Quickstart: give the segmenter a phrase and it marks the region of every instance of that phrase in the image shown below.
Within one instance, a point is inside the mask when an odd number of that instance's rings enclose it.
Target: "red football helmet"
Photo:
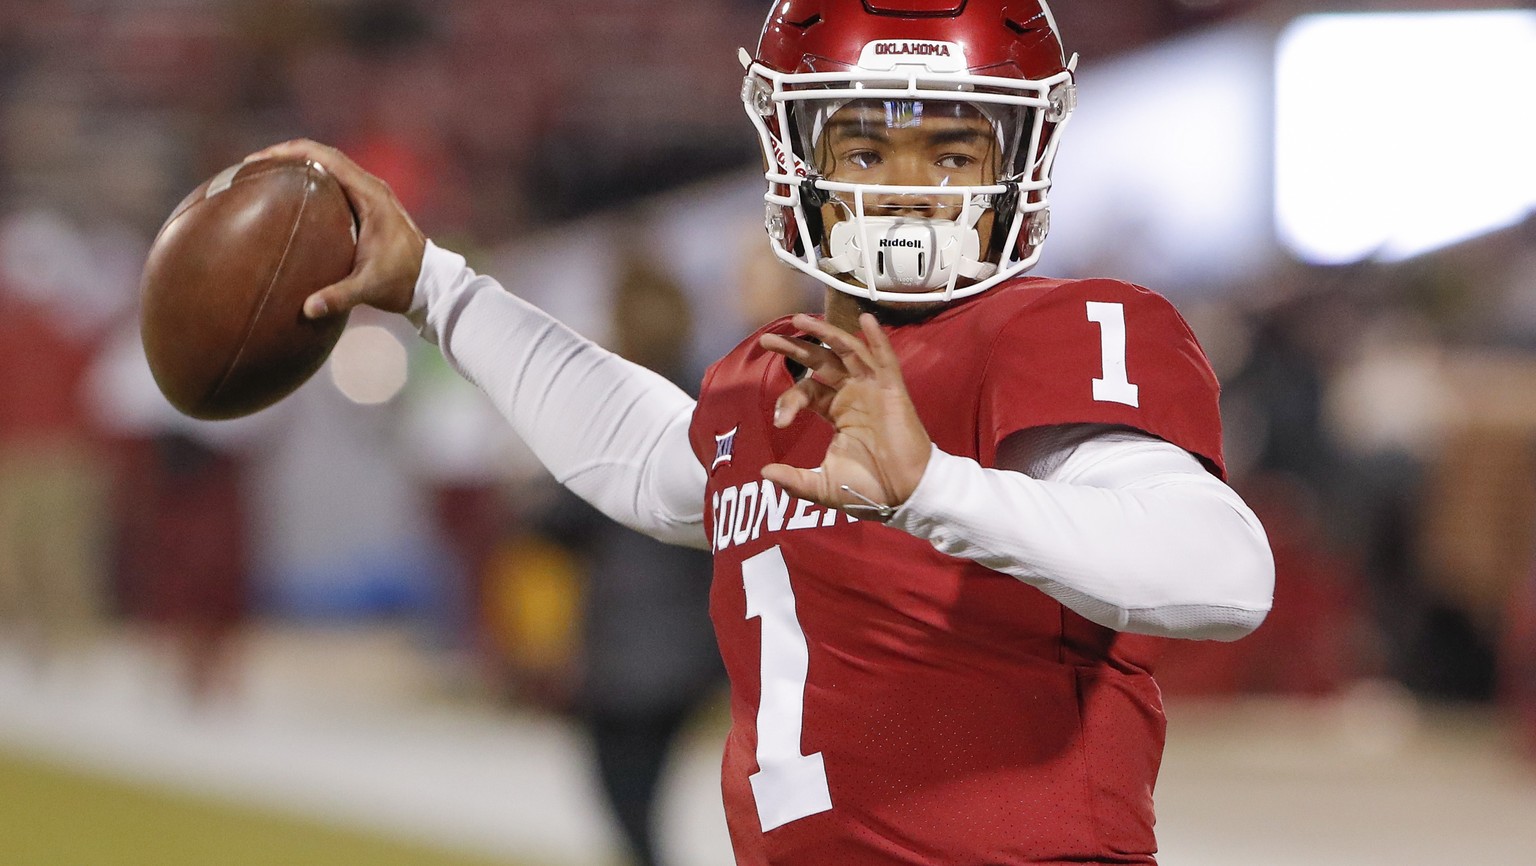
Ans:
[[[832,287],[861,297],[894,302],[944,301],[981,292],[1032,267],[1049,226],[1047,195],[1058,136],[1075,105],[1074,57],[1067,59],[1047,0],[778,0],[767,20],[755,56],[740,52],[747,71],[741,98],[761,141],[767,168],[767,229],[777,256]]]

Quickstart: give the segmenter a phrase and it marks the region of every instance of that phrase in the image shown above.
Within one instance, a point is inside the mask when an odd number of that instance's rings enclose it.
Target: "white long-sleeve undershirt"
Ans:
[[[1119,631],[1198,639],[1234,640],[1258,628],[1271,606],[1274,576],[1272,555],[1262,525],[1240,497],[1183,449],[1141,432],[1084,425],[1057,429],[1018,446],[1010,463],[1024,471],[988,469],[973,460],[934,449],[918,487],[887,524],[930,541],[940,552],[972,560],[1035,586],[1087,619]]]
[[[694,399],[659,374],[625,360],[575,333],[541,310],[505,291],[495,280],[470,270],[462,257],[428,243],[410,312],[424,338],[437,344],[452,367],[487,394],[518,435],[558,481],[620,523],[669,543],[709,549],[703,511],[706,476],[687,439]]]
[[[1089,620],[1117,630],[1189,638],[1235,639],[1257,627],[1268,610],[1273,588],[1273,562],[1261,526],[1238,496],[1181,448],[1134,431],[1078,426],[1016,437],[1005,444],[1000,461],[1011,469],[984,469],[976,461],[934,450],[919,487],[889,522],[949,554],[967,558],[1031,584]],[[616,521],[662,540],[708,549],[703,513],[707,475],[691,450],[687,430],[695,402],[668,380],[603,349],[465,266],[464,258],[428,243],[411,317],[456,370],[484,391],[554,477]]]

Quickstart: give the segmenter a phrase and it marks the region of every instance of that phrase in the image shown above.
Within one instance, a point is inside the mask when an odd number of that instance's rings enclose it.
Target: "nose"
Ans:
[[[866,196],[865,213],[876,216],[939,218],[953,219],[957,217],[961,209],[959,196],[934,193],[905,193],[884,192]],[[910,183],[902,185],[927,186],[931,184]]]
[[[934,196],[924,195],[911,195],[892,193],[885,193],[869,197],[866,203],[866,212],[872,215],[885,216],[931,216],[941,206]]]
[[[872,215],[884,216],[934,217],[943,207],[942,197],[932,193],[879,192],[868,196],[865,203],[866,211]],[[926,187],[940,185],[944,180],[920,161],[912,159],[891,160],[879,181],[881,185],[896,186],[917,186]]]

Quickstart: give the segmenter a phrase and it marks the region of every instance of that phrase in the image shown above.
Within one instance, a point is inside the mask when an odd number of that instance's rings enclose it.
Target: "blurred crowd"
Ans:
[[[569,711],[592,726],[615,784],[656,778],[658,754],[634,742],[666,742],[720,683],[707,625],[708,558],[658,548],[605,523],[552,488],[483,402],[398,320],[361,313],[353,319],[406,349],[408,378],[364,400],[327,370],[283,404],[240,423],[200,424],[180,418],[158,399],[138,348],[135,310],[139,271],[154,231],[185,190],[259,146],[299,134],[338,144],[391,183],[426,231],[598,340],[691,388],[707,361],[766,319],[816,303],[816,292],[768,259],[756,223],[755,145],[739,115],[734,48],[755,38],[761,4],[720,0],[466,0],[430,6],[385,0],[150,0],[136,3],[0,0],[0,642],[49,662],[126,625],[159,635],[193,696],[234,689],[239,633],[253,623],[406,621],[489,693]],[[1236,645],[1174,645],[1163,680],[1170,693],[1336,695],[1363,681],[1390,681],[1424,699],[1501,703],[1536,756],[1536,220],[1408,262],[1319,267],[1280,260],[1227,292],[1185,300],[1163,285],[1191,321],[1221,375],[1232,477],[1270,530],[1279,570],[1275,611],[1259,633]],[[698,224],[666,222],[680,196],[696,196]],[[708,245],[686,238],[702,224],[716,233]],[[642,727],[616,731],[614,718],[643,719]],[[625,815],[643,847],[645,820]],[[718,183],[650,196],[720,175]]]
[[[314,412],[281,410],[247,424],[199,425],[166,415],[136,369],[134,320],[139,267],[161,221],[187,189],[261,145],[300,135],[338,144],[391,184],[429,234],[464,251],[488,250],[519,235],[744,163],[753,145],[738,121],[734,87],[735,61],[731,50],[692,51],[693,44],[732,45],[747,41],[761,12],[744,4],[685,2],[459,2],[432,9],[406,2],[317,2],[310,0],[112,3],[4,1],[0,8],[0,298],[4,309],[5,509],[7,573],[69,572],[71,579],[13,578],[9,592],[70,632],[111,612],[158,617],[140,609],[172,606],[229,619],[237,608],[409,607],[420,599],[270,598],[305,595],[298,577],[265,594],[248,579],[348,541],[307,538],[296,520],[263,513],[289,510],[238,492],[268,476],[289,480],[320,469],[327,457],[294,458]],[[413,480],[371,496],[389,501],[405,547],[436,534]],[[217,603],[196,593],[222,581],[184,576],[185,586],[149,586],[188,572],[230,574],[228,594]],[[358,453],[389,424],[364,418],[354,434]],[[170,563],[166,537],[209,548]],[[286,469],[251,468],[285,460],[302,464]],[[373,556],[381,562],[402,562],[394,549]],[[413,566],[434,556],[405,555]]]

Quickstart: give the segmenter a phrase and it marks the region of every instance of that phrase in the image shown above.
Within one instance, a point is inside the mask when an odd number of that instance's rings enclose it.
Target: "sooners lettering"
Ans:
[[[949,57],[951,53],[949,45],[941,43],[882,42],[875,44],[875,55],[931,56]]]
[[[712,540],[715,552],[756,539],[762,534],[834,526],[840,517],[846,522],[857,522],[857,519],[834,508],[818,505],[808,500],[793,497],[766,479],[726,488],[711,497],[713,515]]]

